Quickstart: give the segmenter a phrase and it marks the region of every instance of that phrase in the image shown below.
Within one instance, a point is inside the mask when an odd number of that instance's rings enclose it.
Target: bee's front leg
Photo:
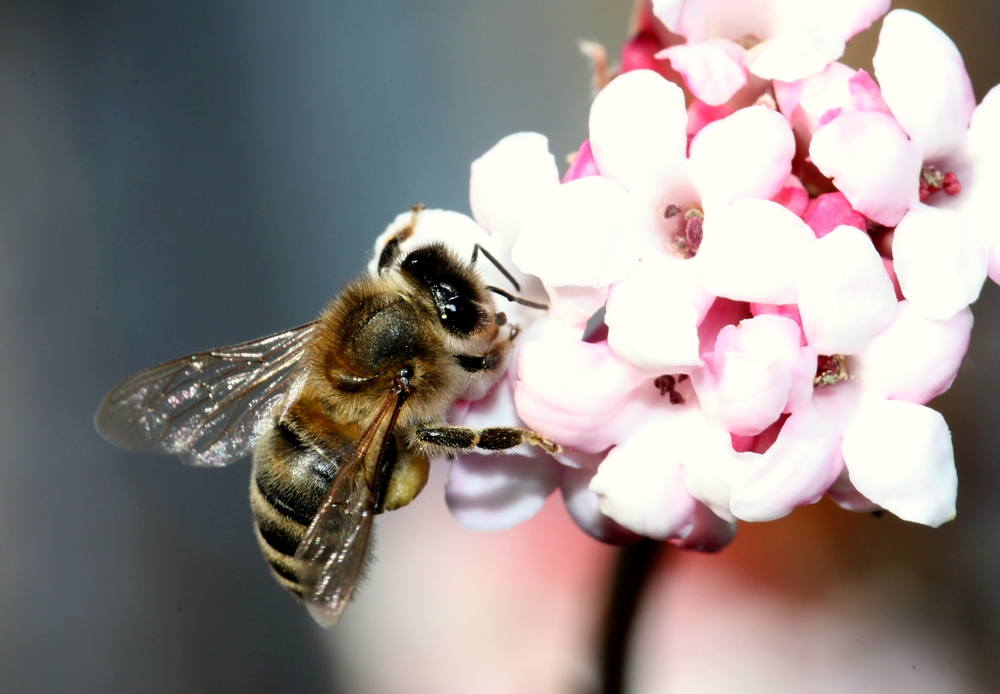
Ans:
[[[503,368],[506,364],[508,354],[512,346],[513,341],[519,333],[519,325],[511,325],[509,337],[505,340],[496,343],[489,351],[482,355],[459,354],[454,356],[458,363],[465,371],[474,374],[493,373]],[[502,312],[497,316],[503,316],[503,322],[497,322],[501,325],[506,324],[506,318]]]
[[[533,431],[518,427],[490,427],[479,429],[444,424],[440,425],[424,425],[417,428],[414,433],[415,440],[428,449],[447,452],[479,450],[498,451],[509,450],[525,443],[538,446],[547,452],[553,454],[562,452],[562,447]]]

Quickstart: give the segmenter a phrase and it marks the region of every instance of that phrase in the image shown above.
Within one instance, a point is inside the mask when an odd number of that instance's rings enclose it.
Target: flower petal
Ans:
[[[445,499],[452,514],[463,527],[472,530],[500,530],[510,528],[534,516],[542,507],[547,497],[558,486],[560,467],[550,456],[536,453],[530,457],[469,453],[452,461],[445,490]]]
[[[681,462],[685,472],[684,481],[689,493],[712,510],[714,514],[730,522],[736,520],[730,510],[730,499],[734,483],[740,477],[752,454],[738,453],[733,450],[731,435],[710,418],[694,402],[673,409],[674,417],[671,430],[663,434],[670,454]]]
[[[736,2],[729,0],[703,0],[692,2],[688,0],[653,0],[653,13],[671,32],[686,37],[690,42],[719,37],[735,40],[751,35],[764,39],[768,38],[771,21],[771,0],[743,0]]]
[[[728,103],[717,106],[711,106],[700,100],[694,97],[688,107],[688,119],[687,134],[689,138],[692,138],[702,129],[708,124],[732,115],[737,109],[732,104]]]
[[[797,301],[797,273],[804,252],[815,240],[813,233],[802,220],[780,205],[770,201],[747,198],[736,202],[731,207],[706,215],[703,241],[698,254],[703,258],[705,287],[713,294],[737,300],[779,304],[791,304]]]
[[[579,527],[592,537],[608,544],[625,544],[638,540],[640,536],[619,524],[600,510],[600,498],[588,488],[590,483],[596,473],[595,470],[586,469],[564,468],[562,472],[561,490],[565,506],[570,516]]]
[[[750,521],[767,521],[782,517],[798,506],[815,502],[824,494],[840,472],[841,462],[839,454],[840,430],[834,423],[836,411],[844,409],[844,399],[840,393],[818,393],[809,407],[788,417],[774,443],[763,455],[747,454],[755,457],[755,461],[746,472],[745,476],[733,490],[731,504],[732,513],[740,519]]]
[[[702,405],[708,415],[719,422],[727,431],[740,436],[753,436],[764,430],[780,416],[786,405],[791,384],[790,372],[778,361],[739,352],[706,355],[707,367],[704,371],[692,370],[692,380]]]
[[[988,251],[967,229],[964,220],[957,212],[918,204],[902,220],[895,229],[892,245],[894,266],[903,294],[924,317],[935,320],[948,320],[963,308],[977,299],[987,273]]]
[[[765,79],[792,82],[823,71],[832,62],[838,59],[844,53],[845,41],[831,34],[825,33],[815,33],[811,34],[796,32],[774,37],[757,45],[747,52],[746,65],[750,72]]]
[[[728,101],[747,81],[747,73],[742,63],[744,49],[734,42],[719,39],[672,46],[658,53],[656,57],[669,59],[673,67],[684,77],[685,83],[695,97],[712,106],[718,106]]]
[[[880,257],[867,234],[851,226],[842,225],[814,243],[808,250],[799,274],[798,303],[804,331],[810,346],[820,354],[854,354],[862,350],[872,338],[891,322],[896,312],[896,298],[893,286]]]
[[[815,368],[815,354],[800,347],[800,331],[795,321],[781,316],[762,315],[742,322],[737,326],[727,326],[720,331],[713,351],[705,355],[706,367],[691,371],[692,384],[707,415],[721,424],[728,431],[739,436],[753,436],[768,428],[786,409],[792,390],[805,391],[805,403],[796,403],[802,407],[808,403]]]
[[[693,262],[653,255],[644,259],[624,280],[613,285],[609,294],[605,319],[609,329],[608,343],[616,353],[638,368],[658,373],[684,370],[688,367],[700,365],[698,331],[699,309],[672,284],[670,276],[674,266]],[[706,311],[708,302],[702,302]]]
[[[774,81],[775,96],[781,111],[788,119],[796,133],[808,144],[813,134],[818,129],[820,117],[835,109],[844,110],[850,103],[849,79],[856,73],[853,69],[839,62],[833,62],[821,72],[791,83]]]
[[[890,9],[891,0],[839,0],[835,2],[804,2],[800,0],[776,0],[773,12],[785,30],[793,29],[807,33],[816,32],[825,32],[846,41],[867,28]]]
[[[789,176],[795,149],[794,137],[786,119],[777,112],[764,106],[753,106],[738,111],[732,115],[707,125],[695,136],[690,149],[690,176],[701,194],[702,204],[708,214],[710,207],[730,205],[739,199],[749,197],[769,199],[779,192]]]
[[[582,337],[587,324],[590,319],[607,301],[609,286],[595,288],[590,287],[558,286],[545,286],[550,300],[548,317],[561,322],[566,326],[580,328],[580,333],[578,337]]]
[[[856,376],[864,382],[865,392],[890,399],[924,404],[947,390],[955,378],[969,344],[973,320],[972,312],[966,307],[948,321],[929,320],[921,316],[909,301],[901,301],[891,324],[875,338],[855,360]]]
[[[840,475],[827,491],[827,495],[838,505],[847,510],[858,512],[872,512],[880,510],[879,506],[860,494],[850,481],[848,470],[844,467]]]
[[[903,519],[936,527],[954,518],[957,489],[957,477],[950,433],[943,417],[937,412],[926,407],[902,401],[868,398],[863,401],[855,418],[845,432],[842,447],[851,482],[862,495]]]
[[[628,529],[641,535],[659,539],[687,536],[693,530],[696,501],[688,493],[684,485],[684,471],[675,455],[671,454],[669,439],[672,429],[669,417],[653,417],[631,435],[627,440],[610,451],[590,483],[590,490],[600,497],[600,510]]]
[[[815,132],[810,147],[810,157],[822,173],[831,178],[851,203],[853,207],[875,221],[886,226],[895,226],[903,216],[918,200],[918,183],[922,162],[920,150],[891,116],[877,112],[857,112],[838,117]]]
[[[617,442],[618,431],[612,425],[612,421],[636,388],[649,378],[616,355],[606,344],[592,344],[569,340],[554,340],[547,342],[531,342],[523,346],[518,360],[518,383],[515,390],[515,401],[519,416],[533,429],[565,446],[595,453],[603,451]]]
[[[549,151],[547,138],[537,133],[523,132],[506,136],[471,165],[470,202],[473,215],[477,222],[508,247],[512,245],[527,218],[550,192],[559,185],[559,174],[554,157]]]
[[[971,160],[971,178],[967,175],[963,176],[961,197],[965,198],[962,205],[962,211],[974,233],[992,249],[989,275],[995,282],[1000,281],[1000,266],[996,256],[1000,234],[1000,226],[996,222],[996,191],[1000,189],[1000,88],[994,86],[975,110],[972,116],[966,148],[966,154]]]
[[[619,76],[600,92],[592,105],[589,123],[591,147],[601,173],[630,191],[641,189],[667,189],[671,182],[683,177],[687,145],[686,129],[687,117],[684,95],[680,88],[654,72],[646,70],[636,70]]]
[[[694,528],[685,538],[672,539],[670,543],[682,549],[703,552],[717,552],[727,546],[735,537],[737,529],[737,523],[720,517],[711,511],[706,505],[698,503],[695,513]]]
[[[976,102],[974,92],[959,51],[954,44],[941,30],[919,14],[905,10],[894,10],[885,17],[873,63],[883,96],[899,123],[920,148],[925,160],[932,160],[946,155],[962,145]]]
[[[590,176],[571,181],[556,188],[527,220],[511,251],[513,261],[523,272],[537,276],[546,284],[560,286],[601,287],[621,279],[630,272],[639,259],[639,240],[631,227],[622,226],[622,221],[629,209],[629,196],[625,190],[607,178]]]

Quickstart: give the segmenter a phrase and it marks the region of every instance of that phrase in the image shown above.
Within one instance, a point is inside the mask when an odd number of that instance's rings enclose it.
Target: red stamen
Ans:
[[[690,248],[692,253],[696,253],[703,238],[703,219],[699,217],[692,217],[687,220],[685,231],[685,235],[688,247]]]
[[[814,380],[814,387],[819,388],[833,385],[849,378],[846,357],[840,354],[832,355],[819,355],[817,362],[817,368]]]
[[[933,165],[926,164],[922,169],[919,184],[919,194],[921,202],[925,202],[937,192],[943,190],[949,195],[956,195],[961,192],[962,186],[955,172],[950,171],[943,174]]]
[[[943,190],[949,195],[956,195],[961,192],[962,186],[957,176],[954,172],[947,172],[944,177]]]
[[[664,218],[669,219],[679,214],[683,211],[681,207],[675,204],[669,204],[665,209],[663,214]]]
[[[928,184],[921,179],[919,186],[919,198],[921,202],[925,202],[930,198],[932,191]]]

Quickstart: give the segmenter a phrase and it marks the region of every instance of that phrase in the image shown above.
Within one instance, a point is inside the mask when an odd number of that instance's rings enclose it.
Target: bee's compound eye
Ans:
[[[399,373],[399,377],[406,380],[412,379],[414,375],[414,370],[412,366],[408,365],[402,368]]]
[[[507,315],[503,312],[498,312],[495,316],[495,322],[498,326],[502,326],[506,325],[507,321]]]

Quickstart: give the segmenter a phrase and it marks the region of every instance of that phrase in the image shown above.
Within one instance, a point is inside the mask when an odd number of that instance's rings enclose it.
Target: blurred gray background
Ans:
[[[91,416],[104,392],[127,375],[168,358],[259,336],[308,321],[365,262],[374,237],[398,213],[416,202],[468,212],[468,165],[504,135],[524,129],[546,133],[559,162],[586,137],[590,74],[575,45],[579,38],[600,40],[614,50],[626,34],[629,0],[321,2],[86,0],[0,2],[0,692],[338,692],[334,657],[305,611],[272,582],[253,539],[247,493],[249,465],[195,471],[170,460],[114,450],[93,431]],[[933,533],[890,522],[851,535],[844,563],[898,562],[941,595],[946,619],[964,635],[985,685],[1000,688],[1000,673],[987,657],[1000,648],[1000,425],[1000,291],[990,283],[976,309],[977,324],[969,362],[955,388],[939,402],[955,434],[961,484],[959,520]],[[966,59],[980,98],[1000,77],[1000,11],[990,0],[896,4],[919,8],[954,38]],[[871,55],[875,35],[869,35],[850,55]]]

